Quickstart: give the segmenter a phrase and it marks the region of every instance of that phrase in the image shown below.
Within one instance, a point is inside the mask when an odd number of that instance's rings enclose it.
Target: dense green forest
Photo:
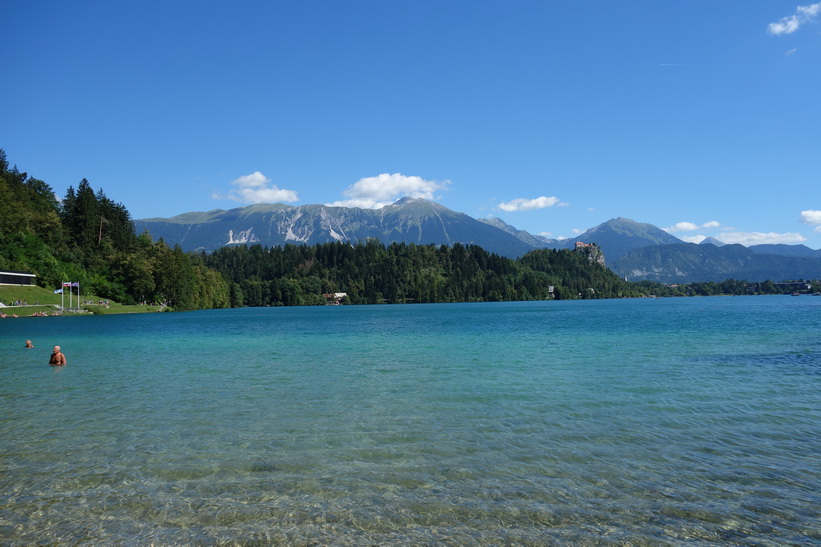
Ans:
[[[667,297],[696,296],[708,296],[731,295],[735,296],[750,295],[807,294],[821,292],[821,283],[817,281],[805,281],[785,282],[777,283],[770,280],[762,282],[750,282],[743,280],[728,279],[720,282],[699,282],[684,284],[666,284],[649,281],[632,282],[634,288],[644,294]]]
[[[473,245],[440,246],[393,243],[386,246],[373,241],[359,245],[337,242],[311,246],[295,245],[268,248],[260,246],[223,248],[201,257],[205,264],[221,272],[231,283],[231,306],[304,305],[325,303],[324,293],[346,292],[348,303],[361,304],[388,303],[419,303],[597,298],[612,298],[639,295],[629,285],[601,265],[591,262],[587,253],[565,250],[542,250],[534,251],[517,260],[504,258]]]
[[[178,310],[249,306],[326,304],[326,293],[347,293],[344,303],[359,304],[390,303],[422,303],[632,297],[648,294],[675,296],[788,292],[792,290],[769,282],[752,284],[736,281],[670,286],[651,282],[628,283],[597,262],[597,249],[533,251],[514,261],[472,245],[420,245],[397,243],[386,245],[373,241],[356,245],[339,242],[266,248],[259,245],[222,248],[210,255],[184,252],[179,246],[169,247],[163,240],[155,241],[146,233],[137,235],[128,209],[107,197],[101,188],[95,191],[85,178],[59,201],[49,185],[9,165],[4,151],[0,148],[0,269],[35,272],[39,286],[55,288],[63,281],[79,281],[85,292],[124,303],[161,302]]]
[[[787,294],[797,291],[795,286],[770,282],[756,283],[734,280],[673,285],[651,282],[626,282],[597,262],[590,248],[579,250],[535,250],[516,260],[498,256],[474,245],[422,245],[395,243],[386,246],[372,240],[362,246],[339,242],[312,245],[289,245],[269,248],[258,245],[222,248],[209,255],[201,254],[200,258],[204,264],[220,272],[230,283],[230,306],[315,305],[327,303],[323,294],[346,292],[345,303],[360,304],[395,303],[425,303],[610,298],[653,296],[700,296],[766,294]],[[814,292],[819,288],[808,283],[800,292]]]
[[[43,181],[29,176],[15,167],[10,168],[4,151],[0,149],[0,269],[35,272],[39,286],[51,288],[59,287],[61,281],[78,281],[85,291],[123,303],[164,302],[175,309],[183,310],[229,306],[229,285],[220,275],[203,264],[201,257],[184,253],[179,246],[171,248],[162,241],[153,242],[147,234],[136,236],[129,212],[124,206],[109,199],[101,189],[95,192],[84,178],[76,188],[70,187],[62,201],[58,201],[51,187]]]

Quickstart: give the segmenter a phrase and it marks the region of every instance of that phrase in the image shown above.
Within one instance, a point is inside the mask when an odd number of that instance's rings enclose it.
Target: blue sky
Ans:
[[[3,7],[4,30],[0,37],[4,82],[1,88],[0,144],[12,164],[51,185],[59,197],[83,178],[129,209],[134,218],[161,217],[260,202],[351,204],[374,207],[406,195],[425,197],[475,217],[496,216],[521,229],[554,237],[569,237],[617,216],[652,223],[690,241],[706,236],[739,243],[801,243],[821,249],[821,3],[772,0],[767,2],[665,1],[482,1],[130,2],[39,2],[8,0]]]

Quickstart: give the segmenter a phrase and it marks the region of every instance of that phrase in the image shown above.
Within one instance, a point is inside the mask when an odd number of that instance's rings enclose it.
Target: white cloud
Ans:
[[[819,3],[796,7],[796,13],[782,18],[776,22],[769,24],[767,30],[769,34],[774,35],[790,34],[798,30],[801,25],[811,22],[821,13],[821,1]]]
[[[807,224],[814,225],[821,225],[821,211],[815,210],[804,210],[806,211],[801,211],[800,222]]]
[[[733,244],[738,243],[746,246],[762,244],[792,244],[804,242],[807,239],[798,233],[783,233],[783,234],[771,232],[767,233],[759,232],[724,232],[715,238],[727,244]]]
[[[550,197],[542,196],[532,199],[520,198],[514,199],[508,202],[499,203],[498,208],[508,212],[523,211],[539,209],[550,207],[556,205],[565,206],[568,204],[561,204],[558,197]]]
[[[686,242],[691,243],[695,243],[697,244],[702,242],[708,236],[702,235],[697,235],[693,236],[682,236],[680,239]]]
[[[663,229],[669,233],[678,232],[696,231],[701,228],[715,228],[720,226],[720,223],[716,221],[710,221],[700,225],[690,222],[679,222],[674,225]]]
[[[552,236],[551,232],[544,231],[537,234],[538,235],[548,238],[549,238]]]
[[[674,225],[665,229],[665,231],[670,232],[693,231],[698,230],[699,226],[691,222],[679,222]]]
[[[813,210],[809,210],[801,211],[799,220],[803,223],[816,226],[813,232],[821,232],[821,211],[817,210]]]
[[[768,33],[773,35],[788,34],[794,32],[799,28],[800,24],[797,15],[792,15],[794,16],[785,17],[777,22],[768,25]]]
[[[326,204],[332,206],[355,207],[373,209],[381,208],[394,202],[401,197],[421,198],[430,200],[434,200],[434,193],[447,187],[450,181],[439,182],[427,180],[417,176],[407,176],[399,173],[391,174],[384,173],[377,176],[363,178],[347,188],[342,194],[349,199]]]
[[[237,187],[224,195],[216,193],[212,194],[212,199],[226,199],[244,203],[254,204],[259,203],[293,202],[298,201],[298,197],[295,191],[279,188],[275,185],[270,184],[271,180],[257,170],[255,172],[249,175],[242,176],[229,183]]]
[[[803,6],[797,6],[797,11],[799,15],[809,18],[814,18],[818,16],[821,11],[821,2],[817,3]]]

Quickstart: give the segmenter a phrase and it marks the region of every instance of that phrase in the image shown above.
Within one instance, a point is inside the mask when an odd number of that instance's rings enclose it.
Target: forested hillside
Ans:
[[[59,287],[61,281],[79,282],[84,291],[124,303],[149,302],[164,302],[175,309],[185,310],[228,306],[228,284],[220,275],[206,267],[199,256],[184,253],[180,247],[169,248],[163,241],[153,242],[148,235],[136,236],[129,212],[124,206],[109,199],[101,189],[95,192],[84,178],[76,188],[70,187],[61,203],[57,200],[51,187],[43,181],[29,176],[15,167],[10,168],[4,151],[0,149],[0,269],[30,271],[36,274],[38,285],[49,288]]]
[[[421,303],[591,298],[612,298],[639,295],[630,285],[599,264],[590,261],[588,253],[566,250],[536,250],[515,261],[492,254],[477,246],[444,246],[393,243],[387,246],[373,241],[357,246],[339,242],[318,244],[313,246],[295,245],[268,248],[260,245],[221,248],[210,255],[202,255],[204,262],[231,280],[231,306],[305,305],[326,303],[322,293],[346,292],[348,302],[356,304],[391,303]]]

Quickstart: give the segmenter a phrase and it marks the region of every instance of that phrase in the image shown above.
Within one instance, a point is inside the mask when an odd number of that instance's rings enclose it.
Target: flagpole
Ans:
[[[64,303],[64,283],[62,280],[61,282],[60,292],[61,296],[61,312],[65,312]]]

